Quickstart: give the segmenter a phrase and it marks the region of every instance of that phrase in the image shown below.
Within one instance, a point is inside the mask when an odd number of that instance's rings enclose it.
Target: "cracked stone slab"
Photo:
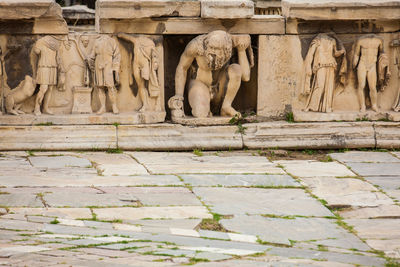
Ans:
[[[25,207],[44,207],[44,205],[40,199],[40,198],[33,194],[17,193],[10,193],[6,190],[2,189],[1,191],[0,198],[0,206],[11,207],[16,207],[20,206]]]
[[[350,225],[354,227],[354,229],[359,237],[367,239],[400,239],[400,220],[396,219],[373,219],[375,220],[367,219],[346,219],[345,222]]]
[[[131,199],[136,199],[140,201],[143,205],[150,206],[169,206],[173,205],[178,206],[192,206],[201,205],[201,203],[198,199],[189,189],[181,187],[97,187],[101,190],[108,194],[116,196],[120,199],[125,201]]]
[[[0,254],[1,256],[5,256],[5,254],[11,256],[22,253],[30,253],[42,251],[50,250],[52,249],[40,246],[31,246],[27,245],[25,246],[14,246],[4,247],[0,247]]]
[[[127,152],[137,159],[140,163],[144,164],[151,173],[157,174],[202,173],[222,173],[226,174],[237,173],[242,173],[285,174],[283,170],[267,160],[265,157],[257,156],[236,156],[226,157],[210,155],[198,156],[191,153],[167,152]]]
[[[205,207],[201,206],[184,206],[180,207],[148,207],[132,208],[128,207],[124,208],[107,208],[93,209],[93,213],[97,214],[97,218],[101,220],[113,220],[117,219],[126,220],[135,220],[147,218],[158,219],[162,218],[169,219],[167,218],[174,219],[201,218],[212,218],[212,216]]]
[[[101,171],[103,176],[128,175],[144,175],[148,174],[147,170],[143,166],[126,154],[113,154],[102,152],[96,152],[94,153],[82,153],[82,157],[89,159],[91,161],[96,163],[96,168]]]
[[[92,218],[92,214],[89,208],[10,208],[9,212],[11,213],[12,212],[17,214],[30,215],[36,215],[50,217],[56,217],[68,219],[89,218],[88,219]]]
[[[365,162],[384,163],[395,162],[399,163],[400,159],[395,157],[391,154],[387,152],[381,152],[361,151],[348,151],[350,152],[338,153],[331,153],[329,154],[332,158],[341,162],[347,163],[348,162],[358,162],[360,163]]]
[[[396,205],[381,205],[383,206],[374,207],[360,208],[353,210],[349,210],[339,211],[340,216],[347,219],[362,219],[393,218],[400,218],[400,206]]]
[[[12,220],[0,219],[0,228],[2,229],[15,230],[34,231],[38,231],[42,230],[43,226],[41,223],[36,223],[24,221]]]
[[[374,249],[384,251],[386,255],[390,257],[399,259],[400,257],[400,239],[379,240],[371,239],[367,239],[366,242],[368,245]]]
[[[400,199],[400,190],[387,190],[386,192],[389,196],[395,198],[399,203]]]
[[[12,187],[32,186],[39,187],[49,186],[64,187],[71,187],[100,186],[139,186],[143,185],[166,186],[168,185],[181,186],[185,185],[179,179],[179,178],[173,175],[156,175],[134,176],[99,176],[96,174],[89,177],[71,178],[72,177],[60,176],[35,176],[30,179],[25,178],[30,174],[20,175],[17,172],[17,175],[0,176],[0,182],[3,186]]]
[[[399,175],[400,171],[400,163],[358,163],[348,162],[350,163],[346,163],[353,171],[362,176],[395,176]]]
[[[205,175],[183,175],[179,176],[186,182],[193,186],[255,186],[278,187],[300,187],[301,185],[291,177],[287,175],[238,175],[234,174],[230,175],[220,175],[214,174],[216,175],[203,174]]]
[[[306,194],[302,189],[270,189],[248,188],[212,188],[194,187],[193,192],[202,199],[206,205],[209,205],[212,211],[216,213],[227,215],[261,214],[290,215],[317,216],[334,216],[331,212],[320,203]]]
[[[92,167],[92,166],[91,162],[84,158],[80,158],[71,156],[34,156],[29,157],[29,158],[29,160],[33,166],[39,168],[62,168],[71,167],[88,168]]]
[[[280,161],[275,161],[275,163],[282,165],[287,172],[295,176],[300,177],[338,177],[353,176],[357,176],[345,166],[339,163],[335,162],[322,162],[310,160],[282,160]]]
[[[154,219],[152,220],[127,220],[125,221],[131,223],[129,224],[137,225],[153,227],[167,228],[169,228],[194,229],[201,221],[201,219],[170,219],[166,220],[164,219],[160,220]]]
[[[261,216],[249,216],[243,215],[241,216],[236,216],[231,219],[221,219],[220,222],[225,228],[231,231],[247,234],[256,235],[263,241],[280,244],[291,245],[290,240],[296,241],[319,240],[314,242],[317,243],[322,240],[333,239],[342,240],[340,245],[344,248],[354,248],[360,250],[368,250],[369,248],[361,240],[349,233],[339,226],[333,220],[321,218],[296,218],[292,219],[268,218]]]
[[[377,191],[379,190],[370,184],[359,179],[343,178],[331,178],[325,177],[323,178],[302,178],[303,183],[312,190],[313,193],[318,197],[327,201],[328,205],[332,207],[375,207],[381,205],[389,205],[394,204],[392,200],[384,194]]]
[[[396,190],[400,189],[400,175],[396,175],[398,176],[367,176],[363,178],[365,179],[369,182],[380,187],[381,189],[386,190]]]

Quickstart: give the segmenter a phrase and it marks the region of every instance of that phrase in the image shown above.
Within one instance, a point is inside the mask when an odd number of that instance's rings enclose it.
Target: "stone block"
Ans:
[[[243,18],[251,18],[254,14],[254,5],[253,1],[247,0],[201,0],[201,17],[204,18],[232,19]]]
[[[67,34],[68,30],[67,25],[62,16],[62,11],[60,6],[53,0],[37,0],[33,1],[25,0],[2,0],[0,3],[0,16],[2,20],[0,29],[0,33],[19,34],[23,33],[30,34]]]
[[[282,0],[282,12],[285,17],[307,20],[345,20],[380,19],[384,18],[385,20],[394,19],[400,19],[400,4],[398,1],[382,0],[357,0],[349,1],[335,0],[331,1],[325,0]]]
[[[132,19],[154,17],[200,17],[200,2],[192,0],[187,1],[177,0],[135,0],[99,0],[96,4],[96,19]]]
[[[228,149],[226,148],[238,149],[242,149],[242,142],[241,135],[235,131],[237,131],[237,126],[220,126],[198,127],[196,128],[185,126],[169,124],[154,124],[145,126],[139,125],[135,126],[127,125],[122,125],[118,126],[118,144],[120,148],[133,150],[137,149],[144,150],[190,150],[200,148],[209,150]]]
[[[249,19],[236,19],[230,23],[224,20],[211,18],[205,19],[194,17],[184,17],[180,18],[172,17],[167,19],[163,18],[145,18],[132,20],[132,19],[109,20],[107,19],[99,21],[99,32],[104,33],[116,33],[121,32],[143,34],[204,34],[216,30],[223,30],[233,34],[285,34],[285,21],[283,17],[278,15],[272,16],[256,15]]]
[[[376,146],[379,148],[388,148],[386,149],[399,148],[400,146],[400,134],[399,130],[400,126],[400,123],[378,122],[380,123],[375,123],[374,126],[376,134]]]
[[[374,131],[372,123],[366,122],[350,122],[310,123],[298,123],[276,122],[268,122],[270,123],[246,124],[244,125],[247,129],[243,139],[244,146],[251,149],[268,148],[294,148],[298,149],[305,148],[340,148],[375,147]]]
[[[92,88],[88,87],[79,87],[79,86],[73,88],[73,96],[74,94],[72,112],[74,114],[88,113],[92,113],[91,104],[91,96]]]
[[[86,149],[103,149],[116,148],[116,130],[115,126],[92,125],[80,126],[74,125],[76,126],[0,126],[0,132],[2,133],[0,137],[0,150],[64,150],[75,149],[79,150]]]

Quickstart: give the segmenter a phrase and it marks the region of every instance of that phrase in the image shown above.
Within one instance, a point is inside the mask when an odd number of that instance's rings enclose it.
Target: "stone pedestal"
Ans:
[[[73,101],[72,114],[92,113],[91,102],[91,96],[92,88],[88,87],[79,87],[77,86],[73,88]]]

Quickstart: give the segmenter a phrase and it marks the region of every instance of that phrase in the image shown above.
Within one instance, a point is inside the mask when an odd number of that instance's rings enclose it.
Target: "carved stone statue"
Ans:
[[[391,42],[391,46],[394,47],[395,51],[394,56],[394,65],[397,65],[397,68],[398,78],[400,82],[400,39],[396,39]],[[393,105],[392,109],[397,112],[400,111],[400,86],[398,87],[396,99]]]
[[[220,116],[230,116],[241,115],[232,107],[232,103],[240,87],[242,81],[250,81],[250,69],[254,64],[254,58],[251,46],[251,40],[249,35],[231,35],[224,31],[214,31],[207,34],[198,36],[189,42],[180,58],[176,71],[175,78],[175,95],[168,102],[173,117],[184,117],[183,105],[184,93],[188,70],[196,60],[197,66],[197,70],[191,75],[188,87],[188,98],[192,111],[192,116],[202,118],[212,116],[211,108],[220,110]],[[233,48],[237,48],[238,60],[238,64],[230,64],[230,60],[232,56]]]
[[[308,96],[306,104],[305,111],[332,112],[333,97],[336,84],[337,66],[337,58],[343,55],[342,63],[339,69],[339,74],[343,83],[347,65],[344,46],[339,42],[340,48],[337,48],[337,40],[327,34],[319,34],[311,42],[305,61],[305,80],[303,93]]]
[[[133,75],[138,86],[139,95],[142,102],[142,106],[139,111],[140,112],[151,110],[161,111],[160,94],[160,84],[158,78],[159,57],[155,45],[154,41],[149,38],[140,36],[138,37],[134,37],[127,34],[119,33],[118,37],[131,42],[134,47],[134,57],[132,65],[132,69]],[[150,103],[149,98],[156,98],[155,107],[150,107]]]
[[[379,111],[377,100],[377,93],[378,77],[382,77],[383,80],[380,83],[380,89],[384,90],[384,87],[391,73],[382,74],[382,71],[388,71],[388,62],[387,57],[384,53],[383,44],[383,40],[374,34],[369,34],[359,38],[356,42],[354,48],[353,69],[357,71],[357,75],[358,85],[357,89],[360,106],[360,111],[363,112],[366,110],[364,89],[368,81],[369,95],[371,102],[371,107],[375,112]]]
[[[9,114],[17,115],[22,114],[24,114],[24,112],[20,110],[21,104],[27,99],[33,95],[36,87],[36,83],[35,82],[32,78],[31,76],[26,75],[24,80],[20,82],[20,84],[15,88],[8,93],[5,97],[5,102],[6,112]]]
[[[119,74],[121,57],[117,41],[109,36],[107,35],[100,35],[95,41],[92,53],[89,57],[91,67],[94,69],[94,85],[99,90],[97,90],[100,102],[100,108],[97,112],[97,114],[103,114],[106,110],[106,99],[105,90],[107,90],[108,96],[112,106],[112,110],[115,115],[119,113],[116,100],[116,86],[118,86],[120,82]]]
[[[58,56],[58,52],[62,38],[58,38],[55,36],[46,36],[38,40],[37,40],[32,49],[32,61],[33,79],[37,81],[35,82],[40,85],[39,91],[36,97],[35,104],[34,115],[40,115],[41,113],[40,107],[43,101],[42,111],[47,114],[53,114],[49,108],[49,102],[51,98],[52,91],[58,83],[58,75],[59,67],[62,66],[60,57]],[[62,89],[63,85],[58,88]],[[59,70],[62,72],[64,70]]]

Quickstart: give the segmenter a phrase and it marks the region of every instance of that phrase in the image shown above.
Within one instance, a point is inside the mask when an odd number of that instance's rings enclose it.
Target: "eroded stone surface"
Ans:
[[[399,174],[400,172],[400,163],[356,163],[350,162],[346,165],[350,166],[353,171],[362,176],[394,176]]]
[[[190,184],[193,186],[254,186],[277,187],[296,187],[301,185],[288,175],[181,175],[181,177],[185,182]]]
[[[335,162],[320,162],[309,160],[311,161],[301,161],[295,160],[291,161],[285,160],[287,161],[278,161],[274,162],[282,165],[288,173],[300,177],[323,177],[325,176],[330,177],[357,176],[343,165],[339,163]]]
[[[200,187],[192,189],[194,193],[202,199],[206,204],[211,206],[211,210],[216,213],[227,215],[261,214],[290,215],[319,216],[330,216],[333,214],[316,200],[305,194],[303,190],[297,189],[268,189],[246,188],[203,188]]]
[[[312,190],[313,194],[327,201],[329,206],[334,207],[346,207],[350,206],[361,207],[375,207],[379,205],[390,205],[394,202],[384,194],[378,191],[378,189],[368,183],[358,179],[344,178],[336,178],[326,177],[324,178],[302,178],[303,183]]]
[[[374,207],[368,208],[369,207],[352,210],[349,210],[339,211],[339,213],[343,218],[354,219],[366,219],[387,218],[400,218],[400,206],[396,205],[383,205],[381,206]]]
[[[222,219],[221,224],[228,230],[241,233],[257,235],[262,241],[291,245],[290,240],[296,241],[319,240],[315,242],[331,239],[344,239],[343,244],[344,248],[355,248],[361,250],[368,250],[369,248],[360,240],[356,238],[335,224],[334,220],[318,218],[296,218],[288,219],[270,218],[259,216],[249,216],[244,215],[240,216],[236,216],[232,219]]]
[[[392,162],[400,162],[400,159],[395,157],[389,153],[378,152],[374,152],[352,151],[348,151],[350,152],[340,153],[330,153],[329,155],[334,159],[343,162],[365,162],[363,163],[368,162],[382,163],[387,162],[385,163]]]
[[[254,173],[284,174],[283,170],[267,160],[265,157],[253,156],[234,156],[230,157],[210,156],[197,156],[192,153],[158,152],[153,153],[147,152],[128,152],[141,163],[145,165],[150,172],[162,174],[183,173]]]

